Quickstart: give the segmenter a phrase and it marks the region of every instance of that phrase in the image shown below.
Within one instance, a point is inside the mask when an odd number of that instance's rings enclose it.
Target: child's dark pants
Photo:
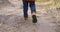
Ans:
[[[31,11],[31,13],[36,12],[35,2],[27,2],[23,0],[23,8],[24,16],[28,16],[28,4],[29,4]]]

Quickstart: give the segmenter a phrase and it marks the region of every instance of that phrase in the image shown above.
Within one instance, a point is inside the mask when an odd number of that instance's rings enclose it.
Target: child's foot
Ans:
[[[24,16],[24,20],[28,20],[28,16]]]
[[[36,15],[32,15],[32,16],[33,21],[32,19],[33,23],[37,23],[37,20]]]

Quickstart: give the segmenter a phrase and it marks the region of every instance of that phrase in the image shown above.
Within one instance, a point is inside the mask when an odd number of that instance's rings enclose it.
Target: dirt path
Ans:
[[[56,9],[48,10],[50,9],[41,8],[41,6],[37,6],[37,14],[38,22],[35,24],[32,23],[32,20],[30,10],[29,11],[29,19],[26,21],[24,21],[23,16],[23,12],[22,5],[20,8],[18,7],[7,6],[0,9],[0,32],[60,32],[60,26],[59,27],[56,23],[58,19],[59,22],[60,20],[59,21],[60,18],[56,16],[60,16],[60,13],[59,15],[60,11],[58,14],[58,11]],[[58,26],[59,28],[57,28]]]

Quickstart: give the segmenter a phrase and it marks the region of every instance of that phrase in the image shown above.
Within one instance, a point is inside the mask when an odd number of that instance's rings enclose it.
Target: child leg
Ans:
[[[35,2],[30,2],[30,5],[32,17],[33,21],[32,19],[33,23],[35,23],[37,22],[36,11]]]
[[[26,2],[23,0],[23,8],[24,18],[28,18],[28,2]]]

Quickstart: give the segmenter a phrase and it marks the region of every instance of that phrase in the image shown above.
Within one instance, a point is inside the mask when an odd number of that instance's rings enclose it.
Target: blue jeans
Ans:
[[[24,16],[28,16],[28,4],[29,4],[31,11],[31,13],[36,12],[35,2],[27,2],[23,0],[23,10]]]

